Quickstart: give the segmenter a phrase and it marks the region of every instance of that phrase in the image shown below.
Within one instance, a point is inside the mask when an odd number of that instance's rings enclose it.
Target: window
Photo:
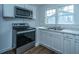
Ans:
[[[58,9],[58,22],[57,20],[58,24],[74,24],[73,13],[74,15],[74,6],[72,5],[68,5],[70,6],[66,6]]]
[[[46,11],[46,16],[45,23],[48,24],[55,24],[56,19],[55,21],[56,15],[56,9],[51,9]]]
[[[47,24],[74,24],[74,5],[67,5],[69,6],[65,6],[57,9],[50,9],[46,11],[46,15],[45,22]],[[56,11],[57,11],[57,12],[56,13]]]

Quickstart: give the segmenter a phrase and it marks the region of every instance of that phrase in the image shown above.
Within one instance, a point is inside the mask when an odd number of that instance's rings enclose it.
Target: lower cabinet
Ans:
[[[48,47],[51,46],[51,39],[47,36],[50,34],[46,31],[44,31],[40,30],[39,34],[40,32],[40,44],[42,44],[48,46]]]
[[[79,43],[75,45],[75,53],[78,54],[79,54]]]
[[[79,54],[79,36],[76,36],[75,39],[75,53],[78,54]]]
[[[63,34],[61,33],[52,32],[52,34],[53,34],[51,38],[52,38],[52,42],[55,44],[51,46],[53,47],[51,48],[55,49],[55,50],[60,52],[63,53]]]
[[[69,40],[64,39],[64,44],[63,49],[64,51],[62,52],[67,53],[71,53],[71,43],[73,43]]]
[[[39,43],[44,45],[59,52],[61,53],[68,54],[74,54],[74,53],[78,54],[79,52],[79,36],[71,34],[63,33],[57,32],[46,30],[44,30],[40,29],[39,32]]]
[[[62,53],[63,51],[63,36],[62,35],[64,34],[54,32],[48,31],[40,30],[39,34],[40,32],[40,44],[42,44],[48,46],[48,47],[56,50]]]
[[[63,53],[67,54],[71,54],[74,53],[74,38],[75,40],[74,35],[68,34],[64,34],[63,43]]]

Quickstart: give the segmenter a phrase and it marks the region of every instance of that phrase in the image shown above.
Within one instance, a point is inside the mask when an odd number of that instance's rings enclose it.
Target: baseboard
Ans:
[[[9,50],[1,54],[16,54],[16,49],[13,49]]]
[[[8,48],[6,49],[0,50],[0,54],[4,53],[4,52],[14,49],[12,48]]]
[[[62,54],[62,53],[53,48],[53,49],[43,44],[38,44],[41,45],[47,48],[52,51],[55,51],[57,55],[58,54]]]

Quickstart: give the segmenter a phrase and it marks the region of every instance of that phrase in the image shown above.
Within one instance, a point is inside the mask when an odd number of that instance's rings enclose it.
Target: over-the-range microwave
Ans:
[[[24,8],[18,7],[16,5],[15,10],[15,18],[21,18],[32,19],[33,17],[33,12],[34,11],[30,10]]]

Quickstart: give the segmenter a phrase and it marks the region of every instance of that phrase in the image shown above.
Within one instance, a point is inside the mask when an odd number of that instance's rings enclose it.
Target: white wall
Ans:
[[[36,27],[36,23],[35,25],[37,19],[30,20],[28,19],[11,19],[7,18],[9,19],[4,18],[6,19],[2,18],[0,20],[0,29],[1,27],[0,32],[0,53],[1,53],[10,49],[12,49],[12,23],[29,23],[31,25],[29,26]],[[36,12],[36,6],[34,7],[35,9]]]
[[[51,27],[55,25],[46,25],[45,22],[45,11],[48,9],[54,9],[55,8],[56,9],[64,6],[66,5],[60,4],[50,4],[46,5],[40,6],[39,11],[40,9],[39,14],[39,26],[50,26]],[[74,12],[75,10],[74,19],[75,24],[69,25],[63,25],[65,24],[61,25],[57,25],[60,26],[61,26],[65,28],[72,29],[79,29],[79,14],[78,16],[79,12],[79,5],[75,5]]]

